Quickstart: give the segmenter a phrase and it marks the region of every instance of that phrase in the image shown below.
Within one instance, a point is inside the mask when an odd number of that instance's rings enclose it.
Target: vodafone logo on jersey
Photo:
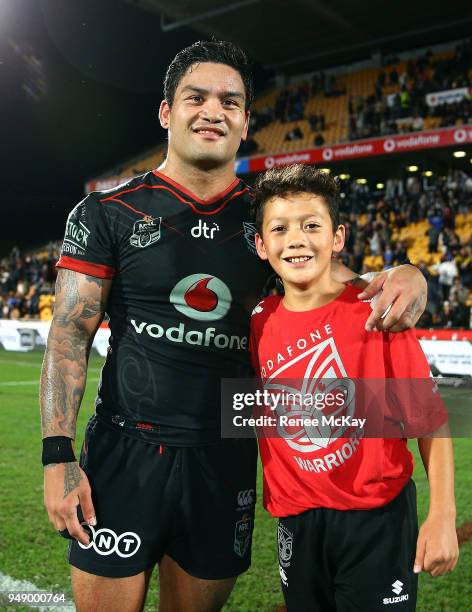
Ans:
[[[231,305],[232,297],[230,290],[225,283],[216,277],[208,274],[198,273],[187,276],[178,282],[170,293],[170,302],[175,306],[176,310],[190,318],[202,321],[209,321],[221,319],[226,315]]]

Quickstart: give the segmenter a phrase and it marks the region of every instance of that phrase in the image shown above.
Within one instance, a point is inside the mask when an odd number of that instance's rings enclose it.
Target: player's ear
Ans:
[[[260,258],[264,260],[267,260],[268,258],[265,247],[262,237],[259,233],[255,233],[255,243],[257,252]]]
[[[160,124],[163,129],[168,129],[170,124],[170,108],[169,104],[167,100],[163,100],[160,105],[159,112],[159,118]]]
[[[241,139],[245,141],[247,138],[248,131],[249,127],[250,113],[249,109],[248,111],[245,111],[245,121],[243,130],[242,134]]]
[[[345,240],[345,226],[343,225],[339,225],[334,235],[333,252],[338,253],[344,248]]]

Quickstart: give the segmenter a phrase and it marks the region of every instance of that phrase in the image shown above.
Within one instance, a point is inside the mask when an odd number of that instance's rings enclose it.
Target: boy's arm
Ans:
[[[395,379],[392,388],[402,410],[405,430],[409,437],[418,437],[418,445],[429,481],[430,493],[430,503],[428,516],[420,529],[417,541],[416,554],[413,570],[417,573],[424,571],[428,572],[433,576],[441,575],[453,569],[457,563],[458,547],[455,525],[454,476],[452,445],[447,420],[447,410],[438,393],[430,374],[430,367],[413,329],[400,334],[388,335],[389,350],[386,354],[386,374],[388,378]]]
[[[414,567],[414,572],[418,573],[422,571],[428,572],[432,576],[439,576],[453,570],[457,562],[459,554],[457,535],[455,526],[456,510],[455,506],[453,453],[449,430],[447,425],[443,425],[432,437],[418,438],[418,444],[423,463],[429,480],[430,496],[430,503],[428,515],[419,532]]]
[[[363,292],[359,294],[358,298],[363,300],[370,299],[379,294],[378,299],[364,327],[368,331],[376,330],[380,331],[399,332],[413,327],[425,310],[427,299],[427,284],[425,278],[418,268],[409,264],[401,265],[387,271],[379,272],[371,282],[367,284],[348,268],[341,263],[332,261],[332,277],[339,282],[346,282],[355,280],[357,285],[365,287]],[[391,304],[392,307],[384,318],[383,315]]]

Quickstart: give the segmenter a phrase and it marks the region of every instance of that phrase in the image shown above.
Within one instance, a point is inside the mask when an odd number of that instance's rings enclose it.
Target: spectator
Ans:
[[[303,134],[299,126],[296,126],[286,134],[285,140],[287,141],[291,141],[298,140],[303,138]]]
[[[441,262],[435,266],[439,275],[439,284],[444,302],[448,300],[449,294],[455,278],[458,274],[458,270],[455,262],[450,255],[445,255],[441,258]]]

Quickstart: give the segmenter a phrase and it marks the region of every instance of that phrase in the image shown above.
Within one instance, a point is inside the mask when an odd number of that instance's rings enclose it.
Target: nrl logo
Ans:
[[[239,557],[243,558],[249,548],[251,540],[252,532],[252,518],[247,515],[246,514],[243,518],[235,523],[234,551]]]
[[[257,255],[256,247],[255,242],[255,235],[257,232],[256,224],[248,222],[243,222],[244,236],[247,247],[249,251],[255,255]]]
[[[144,248],[153,244],[159,240],[161,236],[161,223],[162,217],[154,218],[150,216],[145,216],[144,218],[134,223],[133,229],[133,233],[130,238],[130,245],[140,248]]]

